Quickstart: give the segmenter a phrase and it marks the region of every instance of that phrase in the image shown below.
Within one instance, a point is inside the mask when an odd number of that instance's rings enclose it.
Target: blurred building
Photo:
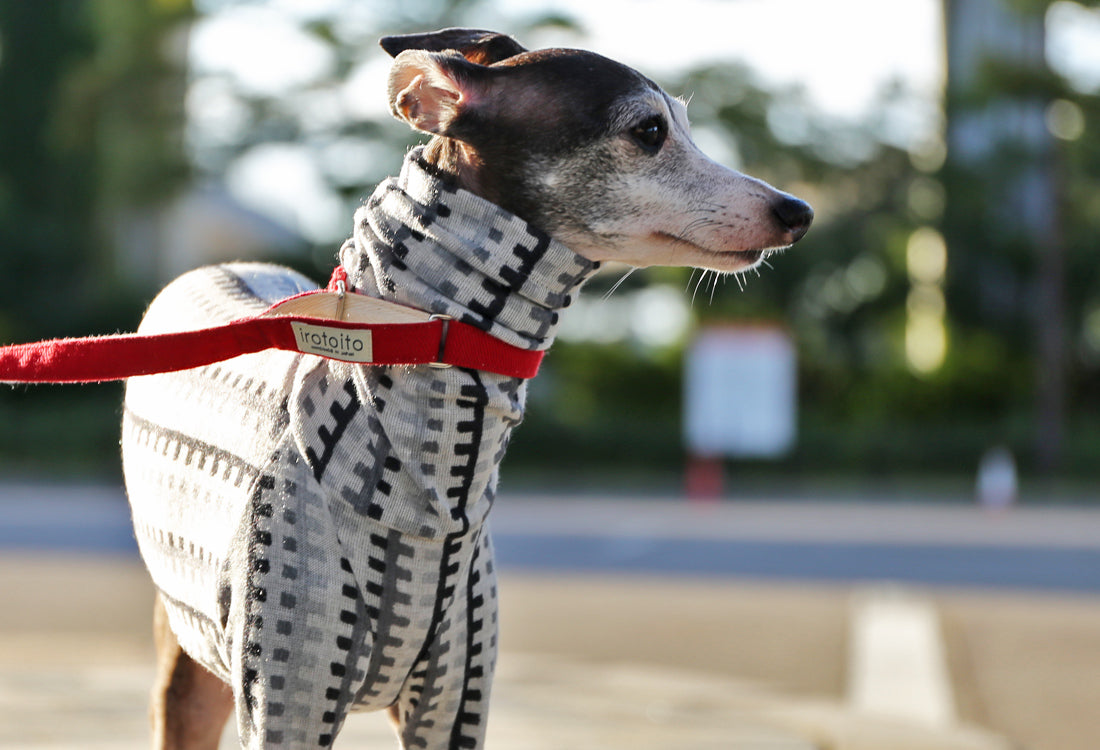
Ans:
[[[946,102],[948,162],[955,194],[948,196],[943,229],[949,249],[948,302],[970,322],[1011,338],[1022,328],[1033,343],[1029,353],[1036,370],[1036,457],[1041,467],[1050,468],[1057,462],[1063,440],[1066,362],[1063,241],[1060,223],[1060,175],[1051,124],[1052,100],[1046,49],[1045,5],[998,0],[944,0],[948,73]],[[957,292],[951,296],[952,278]]]

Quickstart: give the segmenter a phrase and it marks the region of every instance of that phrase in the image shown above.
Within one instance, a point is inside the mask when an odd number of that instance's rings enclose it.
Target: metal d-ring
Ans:
[[[336,281],[337,299],[337,307],[335,313],[335,320],[342,321],[344,317],[344,312],[347,294],[347,287],[344,279],[340,279]]]
[[[429,316],[429,321],[439,320],[442,321],[442,329],[437,354],[436,361],[428,363],[428,366],[437,369],[443,369],[452,368],[451,364],[443,362],[444,355],[449,332],[449,325],[453,317],[449,315],[436,313]]]

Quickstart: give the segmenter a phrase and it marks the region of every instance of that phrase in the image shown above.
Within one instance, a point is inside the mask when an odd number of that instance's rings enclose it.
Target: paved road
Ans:
[[[1100,511],[1086,508],[1023,508],[995,517],[969,506],[934,504],[771,502],[738,501],[712,505],[687,505],[682,501],[503,495],[494,511],[493,528],[499,566],[504,570],[681,574],[771,580],[868,583],[879,582],[1088,593],[1100,593]],[[44,550],[55,549],[133,554],[136,550],[121,488],[106,486],[28,484],[0,486],[0,549]]]
[[[1082,549],[880,544],[689,540],[650,538],[614,542],[592,537],[531,535],[501,535],[495,538],[501,567],[526,569],[735,576],[757,579],[871,583],[877,582],[1078,592],[1100,592],[1100,550]]]

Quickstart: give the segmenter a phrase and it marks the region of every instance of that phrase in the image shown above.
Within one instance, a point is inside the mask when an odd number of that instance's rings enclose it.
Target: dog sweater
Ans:
[[[350,710],[398,707],[402,748],[482,748],[496,647],[496,586],[486,518],[494,499],[499,464],[512,428],[522,419],[526,381],[460,368],[355,366],[304,354],[268,351],[185,372],[134,378],[127,384],[122,441],[124,471],[139,548],[184,651],[232,686],[242,747],[310,748],[330,746]],[[339,252],[354,290],[463,320],[517,347],[545,350],[553,339],[560,311],[596,267],[592,263],[500,208],[440,179],[417,148],[408,154],[399,177],[386,180],[356,213],[354,233]],[[275,301],[315,286],[294,271],[264,264],[230,264],[195,270],[169,285],[151,305],[140,331],[159,332],[204,327],[261,311]]]

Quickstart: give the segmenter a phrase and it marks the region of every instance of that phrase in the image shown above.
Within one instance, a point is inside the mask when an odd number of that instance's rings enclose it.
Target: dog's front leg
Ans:
[[[222,731],[233,708],[233,695],[228,685],[191,659],[181,648],[169,624],[161,598],[157,595],[154,612],[154,632],[157,654],[157,673],[152,696],[150,715],[154,750],[216,750]]]
[[[496,661],[498,629],[498,606],[492,547],[488,533],[484,530],[469,540],[450,539],[446,544],[456,559],[464,546],[471,550],[467,561],[454,564],[453,586],[443,585],[455,592],[447,598],[436,602],[435,627],[390,713],[404,748],[460,748],[474,750],[484,747],[491,686]]]

